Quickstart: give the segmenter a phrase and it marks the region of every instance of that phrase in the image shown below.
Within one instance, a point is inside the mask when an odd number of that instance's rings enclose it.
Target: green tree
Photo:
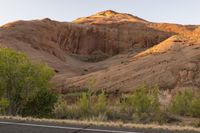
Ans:
[[[41,63],[34,64],[23,54],[12,50],[7,48],[1,48],[0,51],[0,98],[3,98],[8,100],[9,104],[7,113],[9,114],[7,115],[15,115],[19,114],[19,113],[23,107],[27,102],[29,98],[35,95],[40,91],[43,89],[51,88],[51,84],[49,84],[49,80],[51,79],[54,73],[52,69]]]
[[[9,103],[7,99],[2,98],[0,101],[0,114],[4,114],[2,115],[6,114],[6,111],[9,105]]]

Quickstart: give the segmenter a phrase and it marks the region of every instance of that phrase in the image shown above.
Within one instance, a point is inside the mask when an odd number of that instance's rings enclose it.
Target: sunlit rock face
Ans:
[[[79,18],[73,21],[74,23],[85,24],[99,25],[102,24],[104,25],[105,24],[122,23],[129,22],[134,22],[147,23],[147,21],[136,16],[130,15],[132,14],[118,13],[116,12],[111,10],[107,10],[107,11],[100,12],[91,16],[87,17]]]

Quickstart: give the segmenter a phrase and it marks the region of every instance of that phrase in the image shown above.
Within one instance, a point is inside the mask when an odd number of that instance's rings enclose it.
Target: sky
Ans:
[[[20,20],[27,20],[48,18],[59,21],[66,21],[68,22],[80,17],[88,16],[103,10],[113,10],[119,12],[128,13],[140,17],[149,21],[156,22],[164,22],[184,24],[200,24],[200,0],[0,0],[0,25],[13,21]]]

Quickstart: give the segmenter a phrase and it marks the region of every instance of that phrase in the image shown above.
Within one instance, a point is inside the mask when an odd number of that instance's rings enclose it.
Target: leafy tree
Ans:
[[[52,77],[54,73],[53,73],[52,69],[41,63],[35,64],[31,63],[31,61],[23,54],[12,50],[7,48],[1,48],[0,51],[0,98],[3,98],[8,100],[9,104],[7,113],[9,114],[7,115],[17,115],[22,109],[29,99],[29,98],[34,96],[43,89],[51,88],[51,84],[49,84],[49,81]]]
[[[9,103],[7,99],[2,98],[0,101],[0,114],[4,114],[2,115],[6,114],[6,111],[9,105]]]

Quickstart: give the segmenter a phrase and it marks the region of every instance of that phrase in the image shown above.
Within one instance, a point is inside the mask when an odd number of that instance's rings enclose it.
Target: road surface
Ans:
[[[36,123],[11,121],[0,121],[0,133],[197,133],[199,132],[185,131],[170,131],[164,130],[146,129],[136,129],[120,128],[102,127],[88,126],[70,125],[62,125],[46,123]]]

